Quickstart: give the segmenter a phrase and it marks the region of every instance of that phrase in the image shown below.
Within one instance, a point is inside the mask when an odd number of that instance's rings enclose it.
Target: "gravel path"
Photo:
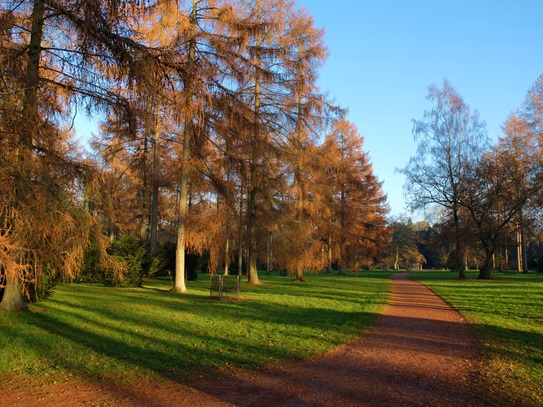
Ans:
[[[172,382],[150,385],[115,386],[101,387],[83,384],[76,387],[72,384],[59,385],[53,389],[46,389],[17,394],[8,393],[9,405],[72,406],[92,405],[123,406],[320,406],[455,406],[481,406],[485,405],[473,392],[475,362],[477,358],[476,345],[464,320],[448,305],[423,285],[408,279],[406,273],[392,276],[393,292],[390,303],[379,322],[364,336],[322,357],[287,365],[262,373],[245,372],[236,377],[213,382],[198,382],[195,387]],[[1,398],[0,404],[8,400]]]
[[[474,362],[477,358],[476,347],[468,326],[459,314],[422,284],[408,279],[407,274],[393,275],[393,292],[390,304],[381,319],[366,335],[321,358],[283,367],[265,375],[252,376],[248,374],[236,381],[214,391],[214,395],[237,406],[452,406],[478,406],[483,405],[471,390]],[[231,387],[238,389],[238,395],[229,391]]]

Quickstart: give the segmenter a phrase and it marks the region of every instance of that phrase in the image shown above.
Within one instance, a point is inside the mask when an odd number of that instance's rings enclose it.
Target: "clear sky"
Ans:
[[[509,114],[520,107],[528,90],[539,75],[543,74],[543,0],[296,0],[297,5],[305,8],[313,15],[317,27],[325,28],[325,40],[330,56],[321,72],[320,85],[338,104],[349,109],[349,117],[365,138],[365,149],[369,154],[374,167],[374,172],[384,183],[383,187],[388,196],[392,216],[406,211],[403,193],[404,176],[395,173],[395,168],[404,167],[417,148],[412,135],[412,119],[422,119],[424,111],[432,108],[426,98],[428,87],[433,84],[440,85],[446,78],[472,109],[477,109],[487,125],[489,136],[495,140],[501,135],[501,126]]]

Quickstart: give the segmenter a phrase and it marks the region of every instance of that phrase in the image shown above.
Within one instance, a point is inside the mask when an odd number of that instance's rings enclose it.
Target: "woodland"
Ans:
[[[48,296],[58,281],[98,281],[117,286],[138,286],[147,277],[171,275],[173,292],[187,293],[187,281],[200,273],[243,274],[250,285],[259,285],[258,270],[279,271],[303,283],[308,273],[337,271],[343,273],[373,268],[395,269],[416,267],[447,268],[464,278],[467,267],[480,269],[479,278],[490,279],[494,270],[542,268],[541,220],[543,145],[543,76],[536,80],[520,109],[505,120],[503,136],[494,146],[487,137],[484,123],[448,82],[429,88],[428,97],[434,107],[413,123],[413,133],[420,147],[402,171],[406,178],[406,191],[412,209],[433,208],[433,221],[413,223],[409,219],[388,217],[387,198],[373,170],[363,137],[342,108],[317,87],[318,73],[327,56],[323,30],[315,27],[312,16],[289,0],[192,0],[188,1],[118,0],[3,1],[0,21],[0,283],[1,307],[10,310],[26,310],[27,304]],[[100,118],[99,130],[85,149],[77,139],[73,121],[80,115]]]

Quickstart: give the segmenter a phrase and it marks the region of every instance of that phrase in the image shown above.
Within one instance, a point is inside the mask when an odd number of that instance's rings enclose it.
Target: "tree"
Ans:
[[[92,183],[90,179],[91,170],[71,140],[72,116],[78,106],[85,105],[89,111],[102,109],[115,110],[133,129],[130,105],[123,92],[117,92],[121,84],[165,66],[165,61],[171,64],[172,50],[146,46],[136,41],[132,23],[134,19],[165,3],[146,2],[142,5],[127,5],[122,2],[82,1],[34,1],[9,2],[2,17],[2,63],[2,94],[7,94],[1,117],[2,150],[5,161],[2,178],[10,193],[2,197],[3,234],[8,258],[1,263],[8,282],[2,306],[13,309],[25,307],[21,297],[31,282],[35,285],[46,272],[51,276],[58,274],[67,279],[73,278],[81,268],[83,252],[91,236],[100,242],[101,232],[81,198]]]
[[[413,264],[421,265],[427,262],[425,258],[419,251],[417,246],[418,240],[416,227],[409,218],[407,221],[399,219],[391,223],[392,233],[391,242],[390,242],[393,259],[393,269],[398,270],[402,268],[406,269],[411,268]]]
[[[488,141],[484,122],[480,121],[477,111],[472,114],[468,106],[448,82],[444,80],[442,88],[430,86],[427,99],[434,103],[433,109],[424,113],[423,120],[413,120],[413,134],[419,142],[416,155],[410,158],[409,162],[400,172],[406,176],[405,190],[412,209],[420,209],[432,204],[439,205],[449,210],[454,223],[455,235],[455,256],[452,269],[459,272],[459,278],[465,278],[465,266],[462,261],[464,249],[461,232],[460,201],[468,184],[466,179],[469,168],[474,165],[487,147]]]
[[[285,99],[285,104],[282,108],[285,116],[285,152],[284,157],[292,186],[292,192],[285,201],[289,203],[284,207],[288,212],[288,219],[281,223],[281,233],[286,245],[280,251],[284,258],[283,262],[288,272],[296,275],[296,281],[305,281],[303,269],[317,269],[322,266],[321,245],[317,224],[317,217],[322,206],[318,198],[321,194],[316,180],[319,170],[317,162],[313,159],[316,155],[316,137],[323,124],[322,116],[328,104],[322,95],[318,94],[318,89],[316,85],[318,68],[322,65],[326,56],[326,49],[323,44],[323,31],[315,28],[313,18],[303,10],[287,16],[287,30],[281,38],[281,46],[284,50],[282,58],[289,79],[285,86],[292,94]]]
[[[514,166],[521,175],[519,181],[520,185],[516,186],[516,190],[510,192],[515,196],[519,196],[519,191],[525,187],[525,184],[530,177],[529,172],[533,170],[533,164],[537,165],[538,158],[537,143],[533,136],[529,133],[526,121],[517,114],[511,114],[503,126],[503,131],[507,137],[500,139],[498,148],[503,152],[507,151],[511,157],[510,166]],[[517,249],[517,265],[519,272],[528,273],[527,265],[526,236],[525,232],[527,227],[526,221],[528,220],[527,213],[530,209],[529,203],[534,199],[529,199],[524,206],[519,209],[516,221]],[[523,179],[522,174],[525,174]]]
[[[523,247],[524,231],[530,211],[537,208],[543,186],[541,137],[543,82],[543,77],[539,77],[528,93],[522,112],[510,115],[504,126],[505,137],[500,140],[498,145],[478,163],[471,166],[466,190],[461,203],[468,211],[475,227],[476,234],[485,253],[485,260],[478,277],[482,279],[490,279],[494,268],[493,257],[511,224],[515,223],[518,227],[519,261],[521,271],[527,264],[526,251]]]
[[[328,162],[324,170],[325,174],[324,183],[328,188],[326,199],[330,209],[330,220],[328,230],[323,236],[331,236],[331,242],[335,249],[334,259],[338,262],[340,274],[347,269],[357,270],[361,264],[367,267],[380,259],[384,257],[389,236],[385,217],[388,210],[386,203],[386,197],[382,191],[381,184],[374,175],[367,153],[362,150],[363,139],[354,125],[344,118],[336,121],[322,148],[322,153]]]
[[[530,200],[538,194],[543,186],[543,180],[538,162],[523,160],[521,165],[517,152],[502,143],[494,149],[493,154],[486,154],[478,164],[471,169],[467,182],[468,187],[461,198],[461,205],[467,209],[474,225],[475,233],[481,244],[485,255],[485,259],[480,271],[478,278],[483,279],[491,279],[494,268],[493,259],[506,228],[517,219],[522,210]]]

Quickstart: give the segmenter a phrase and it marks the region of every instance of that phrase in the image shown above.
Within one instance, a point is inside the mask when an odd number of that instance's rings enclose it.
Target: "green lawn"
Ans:
[[[159,380],[162,376],[189,379],[243,367],[258,368],[281,361],[312,357],[326,352],[360,335],[376,321],[390,293],[389,272],[366,272],[342,276],[325,274],[309,275],[307,283],[294,283],[290,277],[261,275],[261,286],[243,285],[241,301],[209,301],[209,278],[202,274],[197,281],[188,283],[189,295],[169,294],[169,280],[146,281],[144,288],[122,289],[90,284],[60,285],[50,299],[31,307],[35,312],[24,314],[0,313],[0,374],[41,377],[51,382],[73,377],[83,380],[123,381]]]
[[[511,401],[503,405],[543,406],[543,275],[534,273],[526,275],[494,273],[495,281],[483,281],[475,280],[477,273],[468,273],[467,281],[460,281],[451,272],[439,273],[431,273],[417,273],[412,277],[422,282],[451,304],[471,323],[480,342],[483,364],[482,379],[486,388],[499,399]]]
[[[262,286],[243,285],[241,301],[209,301],[208,276],[188,283],[189,295],[169,294],[169,280],[146,281],[144,289],[119,289],[90,284],[60,285],[52,298],[31,307],[34,312],[25,314],[0,313],[0,374],[23,379],[29,376],[51,382],[73,377],[80,380],[123,381],[159,380],[163,377],[185,379],[230,372],[243,367],[258,368],[282,361],[312,357],[326,352],[360,335],[376,321],[390,293],[389,272],[365,272],[341,276],[334,274],[308,275],[308,283],[294,283],[290,277],[260,275]],[[468,273],[469,280],[460,281],[451,273],[425,273],[413,275],[458,309],[472,325],[482,346],[482,385],[492,400],[511,400],[505,403],[529,406],[543,405],[543,274],[503,275],[497,272],[495,281],[477,281],[474,273]]]

